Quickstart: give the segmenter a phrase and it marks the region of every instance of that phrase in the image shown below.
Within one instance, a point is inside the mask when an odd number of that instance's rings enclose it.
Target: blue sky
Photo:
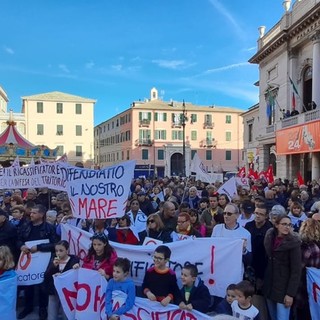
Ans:
[[[127,109],[132,101],[150,97],[150,88],[156,87],[163,100],[186,101],[201,105],[229,106],[246,109],[258,101],[258,89],[252,85],[258,78],[258,67],[247,62],[256,51],[259,26],[265,25],[267,31],[283,16],[282,0],[102,0],[1,0],[0,39],[0,84],[8,94],[10,108],[17,112],[21,112],[21,97],[53,91],[60,91],[97,100],[95,111],[95,124],[101,123],[121,111]]]

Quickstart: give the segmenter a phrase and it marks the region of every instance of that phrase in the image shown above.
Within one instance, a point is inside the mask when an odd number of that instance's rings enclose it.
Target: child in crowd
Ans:
[[[55,289],[54,285],[53,276],[57,276],[64,272],[74,268],[79,262],[79,258],[73,255],[68,254],[69,247],[69,243],[64,240],[60,240],[55,246],[55,253],[56,255],[53,260],[49,265],[45,273],[44,278],[44,283],[49,295],[48,310],[48,320],[54,320],[58,318],[59,309],[61,309],[62,319],[67,319],[62,309],[59,297]]]
[[[184,309],[190,311],[194,309],[203,313],[207,313],[209,309],[211,301],[211,298],[209,290],[198,276],[198,270],[195,264],[189,264],[184,266],[181,272],[181,279],[183,287],[180,289],[182,301],[179,304],[180,309]]]
[[[217,306],[214,311],[218,314],[232,315],[232,310],[231,305],[234,300],[236,300],[236,295],[235,291],[236,287],[236,284],[231,284],[227,287],[226,292],[226,296]]]
[[[167,266],[167,262],[169,261],[171,254],[170,248],[164,245],[159,245],[155,250],[153,257],[154,262],[154,266],[147,270],[144,278],[142,286],[143,292],[149,300],[154,301],[159,301],[163,306],[167,306],[170,302],[174,303],[175,300],[181,301],[179,289],[177,285],[177,280],[175,272],[168,267]]]
[[[235,290],[236,296],[236,300],[232,302],[231,306],[234,317],[238,319],[245,320],[260,320],[259,314],[259,310],[252,305],[252,298],[254,294],[254,288],[252,284],[248,281],[245,280],[240,282],[236,286]]]
[[[106,304],[105,302],[106,309],[106,313],[109,320],[116,320],[120,319],[119,315],[122,315],[128,311],[133,307],[135,300],[135,286],[133,280],[128,278],[130,267],[130,261],[126,258],[117,258],[114,265],[113,270],[113,278],[109,280],[106,292]],[[113,311],[113,305],[112,301],[115,302],[117,296],[121,298],[123,297],[125,301],[121,304],[119,308]]]

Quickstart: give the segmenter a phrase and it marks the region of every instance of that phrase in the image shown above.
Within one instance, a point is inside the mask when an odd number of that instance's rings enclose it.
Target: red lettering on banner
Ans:
[[[215,250],[215,246],[212,246],[211,249],[211,258],[210,271],[212,275],[214,272],[214,264]],[[214,279],[209,279],[209,281],[208,281],[210,285],[214,285],[215,281]]]
[[[95,289],[94,302],[94,311],[97,312],[99,308],[97,307],[101,306],[101,305],[105,298],[105,292],[101,297],[100,295],[101,287],[99,284],[98,287],[97,285]]]
[[[109,200],[107,200],[103,198],[95,199],[88,200],[87,198],[83,199],[79,198],[78,201],[79,207],[79,211],[84,210],[86,214],[86,218],[92,218],[103,219],[110,218],[117,215],[117,199]],[[79,212],[79,216],[81,216],[81,212]]]
[[[18,264],[20,269],[22,270],[26,270],[30,263],[31,263],[31,259],[32,259],[30,251],[29,253],[22,252],[22,253],[19,260],[19,264]]]
[[[148,315],[150,315],[150,314],[146,309],[142,308],[138,308],[137,313],[137,319],[144,319],[146,318],[142,316],[141,313],[144,312]]]
[[[313,297],[315,302],[316,302],[317,304],[318,300],[317,290],[320,291],[320,287],[314,282],[313,281],[312,287]]]
[[[85,302],[81,305],[78,304],[78,300],[77,303],[76,309],[79,311],[83,311],[87,309],[90,303],[91,297],[91,290],[89,285],[87,284],[78,284],[78,286],[76,286],[77,291],[81,291],[79,290],[83,289],[87,292],[84,295],[86,298]]]
[[[74,283],[75,291],[71,291],[64,287],[63,286],[62,291],[68,306],[71,312],[72,311],[74,310],[74,305],[71,300],[72,299],[77,299],[77,292],[78,282],[76,282]]]
[[[74,240],[74,235],[71,230],[69,230],[67,235],[69,244],[70,251],[75,253],[82,261],[87,254],[85,249],[80,249],[80,240],[83,235],[80,231],[78,238],[76,240],[76,244]],[[70,249],[73,247],[73,250]]]

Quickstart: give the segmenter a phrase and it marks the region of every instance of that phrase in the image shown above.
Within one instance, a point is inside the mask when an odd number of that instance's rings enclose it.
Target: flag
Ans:
[[[250,169],[249,169],[247,177],[255,180],[259,178],[257,171],[254,171],[254,170],[251,166]]]
[[[306,184],[304,182],[304,180],[300,172],[297,173],[297,177],[299,185],[299,186],[302,185]]]
[[[271,164],[270,164],[266,172],[265,173],[265,177],[268,183],[273,183],[274,181],[273,168]]]
[[[292,110],[295,110],[296,106],[295,94],[293,91],[292,96]]]
[[[240,168],[237,174],[238,177],[244,178],[246,175],[246,170],[244,165],[242,168]]]
[[[267,117],[269,118],[272,114],[272,110],[274,107],[275,103],[274,98],[271,92],[268,89],[266,98],[266,109]]]
[[[203,163],[196,152],[195,154],[191,162],[191,164],[190,168],[191,172],[195,172],[196,174],[196,179],[201,181],[204,182],[211,183],[213,182],[212,179],[211,175],[207,172]]]
[[[226,194],[228,197],[230,201],[237,195],[236,179],[234,176],[227,181],[219,188],[217,192],[220,194]]]
[[[297,94],[299,97],[299,94],[297,88],[296,88],[294,83],[290,76],[289,75],[289,79],[292,86],[292,88],[295,94]]]

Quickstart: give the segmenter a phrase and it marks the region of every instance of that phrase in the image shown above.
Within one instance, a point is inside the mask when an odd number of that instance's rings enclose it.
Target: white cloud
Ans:
[[[5,46],[3,48],[5,52],[11,55],[13,55],[15,53],[13,49],[9,47]]]
[[[257,48],[255,45],[254,47],[246,48],[241,51],[248,52],[255,51]]]
[[[118,71],[122,71],[123,70],[123,66],[120,64],[116,64],[118,65],[113,65],[110,67],[114,70]]]
[[[92,61],[90,61],[86,63],[85,66],[86,69],[92,69],[95,65],[96,64]]]
[[[248,62],[239,62],[241,63],[232,64],[217,68],[207,70],[202,74],[209,74],[224,71],[228,70],[245,66],[250,66],[252,65]]]
[[[184,60],[164,60],[158,59],[160,60],[152,60],[152,63],[157,64],[158,66],[163,68],[176,70],[179,69],[187,67]]]
[[[59,69],[66,73],[70,73],[70,71],[66,65],[64,64],[59,64],[58,67]]]

